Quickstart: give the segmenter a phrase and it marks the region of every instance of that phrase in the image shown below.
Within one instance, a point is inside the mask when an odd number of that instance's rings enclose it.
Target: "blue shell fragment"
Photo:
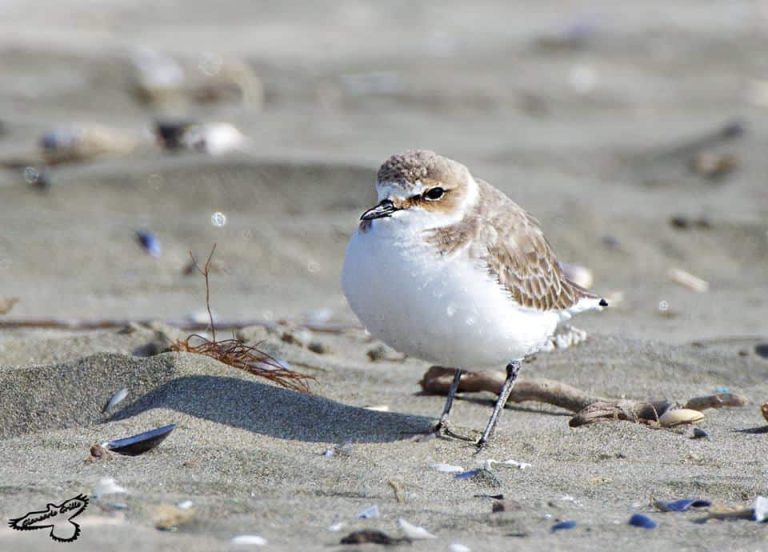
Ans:
[[[148,254],[158,259],[162,253],[162,248],[159,240],[153,233],[145,230],[140,230],[136,232],[136,237],[140,244]]]
[[[555,532],[561,530],[567,530],[576,528],[577,524],[576,521],[570,520],[566,520],[555,524],[551,527],[551,532]]]
[[[134,456],[142,454],[156,447],[176,428],[176,424],[171,424],[125,438],[113,440],[107,443],[107,448],[114,452],[125,455]]]
[[[644,514],[636,513],[631,516],[628,522],[631,526],[639,527],[647,529],[654,529],[659,525],[654,520]]]
[[[457,473],[454,477],[454,479],[459,480],[467,480],[472,478],[478,475],[481,471],[481,469],[475,469]]]
[[[700,499],[681,499],[676,501],[666,502],[658,501],[656,505],[664,511],[679,512],[687,511],[690,508],[705,508],[711,506],[711,501]]]

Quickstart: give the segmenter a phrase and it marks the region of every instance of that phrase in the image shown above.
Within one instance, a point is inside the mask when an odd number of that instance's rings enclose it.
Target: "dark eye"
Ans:
[[[429,200],[438,200],[444,195],[445,191],[442,187],[434,187],[424,193],[424,197]]]

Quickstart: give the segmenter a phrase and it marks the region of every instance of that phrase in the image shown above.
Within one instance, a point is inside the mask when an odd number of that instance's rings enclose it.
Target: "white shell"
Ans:
[[[259,535],[240,535],[232,538],[230,541],[230,545],[242,545],[263,546],[267,544],[267,540]]]
[[[680,408],[668,410],[661,415],[659,419],[660,424],[664,427],[674,427],[679,425],[696,423],[704,419],[704,414],[696,410]]]
[[[433,539],[438,538],[432,534],[424,528],[419,526],[416,526],[401,518],[399,518],[397,523],[405,536],[412,540],[420,540]]]
[[[116,483],[114,478],[108,477],[110,478],[102,478],[97,484],[94,489],[93,494],[97,499],[103,496],[114,494],[126,494],[128,491],[124,488]]]

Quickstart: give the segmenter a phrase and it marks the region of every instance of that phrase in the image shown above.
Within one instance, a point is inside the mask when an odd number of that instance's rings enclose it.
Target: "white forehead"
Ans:
[[[420,195],[426,190],[427,186],[420,181],[417,181],[405,187],[401,184],[397,182],[377,182],[376,186],[378,198],[379,201],[389,198],[393,198],[406,199],[415,195]]]

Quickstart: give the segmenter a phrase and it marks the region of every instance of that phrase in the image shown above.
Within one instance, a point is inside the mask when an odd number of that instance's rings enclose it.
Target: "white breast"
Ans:
[[[417,234],[405,235],[391,219],[375,220],[368,232],[356,231],[349,244],[342,273],[342,287],[352,309],[371,334],[401,352],[433,363],[462,368],[500,366],[538,350],[553,333],[560,319],[559,313],[535,311],[518,306],[483,268],[473,264],[465,253],[442,257]]]

